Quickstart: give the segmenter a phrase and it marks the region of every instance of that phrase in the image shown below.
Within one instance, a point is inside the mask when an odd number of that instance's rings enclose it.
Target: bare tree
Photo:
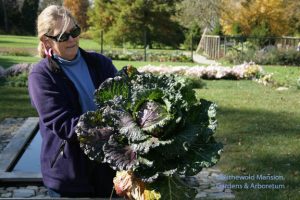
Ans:
[[[203,29],[206,27],[210,30],[213,30],[218,23],[219,18],[220,14],[220,10],[221,0],[184,0],[177,4],[177,18],[181,25],[186,26],[184,27],[189,28],[195,24],[196,24]]]

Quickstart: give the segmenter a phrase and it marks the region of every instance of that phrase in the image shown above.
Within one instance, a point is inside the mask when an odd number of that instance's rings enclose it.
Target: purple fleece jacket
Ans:
[[[74,85],[59,66],[53,59],[45,58],[35,65],[29,76],[29,92],[33,106],[36,108],[39,116],[39,127],[42,137],[41,160],[41,168],[44,185],[60,192],[85,192],[101,191],[103,196],[109,196],[112,190],[113,183],[112,182],[115,173],[108,165],[96,163],[87,157],[80,148],[77,136],[74,130],[79,118],[82,113],[80,104],[78,94]],[[111,60],[100,54],[85,51],[80,49],[82,57],[86,61],[93,84],[97,88],[106,79],[114,76],[117,71],[113,65]]]

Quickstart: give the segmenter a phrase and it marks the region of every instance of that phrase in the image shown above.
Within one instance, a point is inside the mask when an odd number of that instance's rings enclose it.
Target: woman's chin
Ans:
[[[76,47],[67,49],[66,52],[67,61],[68,60],[72,60],[76,57],[78,49],[77,45]]]

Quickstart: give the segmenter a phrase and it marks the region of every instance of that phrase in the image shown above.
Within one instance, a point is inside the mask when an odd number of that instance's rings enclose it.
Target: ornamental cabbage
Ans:
[[[114,180],[116,192],[132,199],[193,199],[197,192],[182,180],[182,176],[192,176],[200,172],[202,168],[213,166],[219,160],[222,144],[216,142],[213,136],[217,128],[216,111],[216,104],[203,99],[197,100],[190,80],[183,77],[171,75],[155,75],[148,73],[139,73],[136,68],[129,66],[122,69],[114,78],[110,78],[102,83],[95,93],[95,100],[98,110],[85,113],[80,117],[76,130],[82,150],[90,159],[109,164],[114,169],[118,171],[117,176]]]

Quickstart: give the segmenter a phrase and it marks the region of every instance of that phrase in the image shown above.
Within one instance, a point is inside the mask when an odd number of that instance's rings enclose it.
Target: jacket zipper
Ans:
[[[64,151],[64,147],[66,143],[66,140],[63,140],[56,154],[55,155],[54,159],[50,162],[50,166],[52,169],[57,160],[60,154],[63,156],[64,152],[62,151]]]

